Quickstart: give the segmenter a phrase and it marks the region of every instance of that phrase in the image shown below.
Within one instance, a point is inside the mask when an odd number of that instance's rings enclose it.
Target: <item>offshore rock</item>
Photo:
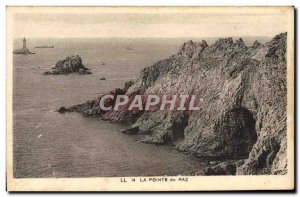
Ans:
[[[69,110],[65,109],[67,108],[63,106],[64,107],[60,107],[57,111],[60,113],[65,113]]]
[[[122,133],[131,135],[135,135],[138,134],[139,130],[139,128],[137,127],[134,127],[130,128],[122,130]]]
[[[194,95],[200,100],[200,111],[130,111],[126,110],[114,111],[98,111],[95,115],[105,120],[118,121],[130,121],[134,131],[145,136],[142,142],[158,144],[173,144],[177,150],[213,161],[221,161],[226,162],[205,170],[205,174],[287,174],[287,142],[286,138],[287,132],[287,116],[286,112],[287,98],[286,78],[287,70],[286,52],[287,38],[287,33],[283,33],[276,36],[264,45],[255,42],[253,46],[246,46],[242,39],[234,41],[230,38],[221,38],[209,47],[205,41],[199,42],[188,41],[180,48],[179,52],[142,70],[141,74],[130,86],[110,92],[111,95],[125,94],[130,98],[136,95]],[[89,104],[85,103],[67,109],[83,113],[87,110],[94,109],[99,103],[99,98]],[[114,105],[113,99],[110,104]]]
[[[82,59],[77,55],[76,56],[66,57],[67,58],[63,60],[59,60],[53,68],[51,68],[51,71],[44,72],[43,74],[46,75],[54,75],[65,74],[65,75],[76,72],[81,75],[89,74],[93,74],[89,71],[89,69],[85,67],[82,63]]]

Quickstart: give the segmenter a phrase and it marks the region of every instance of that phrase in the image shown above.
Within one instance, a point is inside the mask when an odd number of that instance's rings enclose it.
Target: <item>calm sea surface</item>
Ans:
[[[139,143],[137,137],[124,135],[119,131],[129,126],[100,121],[95,118],[85,118],[76,113],[59,114],[53,111],[62,106],[71,106],[97,97],[98,94],[104,93],[115,88],[124,86],[124,82],[137,77],[142,68],[149,66],[155,62],[176,53],[183,42],[188,40],[163,39],[32,39],[28,38],[27,45],[36,55],[13,55],[14,78],[13,85],[13,143],[14,177],[91,177],[175,175],[193,172],[201,168],[202,164],[189,156],[178,152],[172,147]],[[84,64],[93,71],[92,75],[81,75],[75,74],[56,76],[43,76],[42,74],[59,60],[71,55],[81,55]],[[55,49],[37,49],[33,47],[42,44],[54,45]],[[14,45],[15,49],[21,47],[21,40],[15,40]],[[108,80],[102,81],[98,79],[104,77]]]
[[[135,137],[125,135],[119,132],[128,126],[99,121],[95,118],[85,118],[76,113],[59,114],[53,111],[61,106],[68,106],[84,102],[97,97],[99,93],[104,93],[115,88],[124,86],[124,82],[137,77],[142,68],[152,65],[154,62],[169,56],[178,50],[181,44],[162,40],[142,40],[84,39],[69,39],[65,40],[59,39],[48,40],[36,39],[28,39],[28,48],[37,53],[33,55],[14,55],[14,82],[13,101],[14,173],[14,177],[85,177],[118,176],[171,175],[175,175],[194,171],[199,167],[199,163],[186,155],[179,153],[171,147],[139,143]],[[67,56],[79,54],[85,65],[92,70],[93,74],[85,76],[76,74],[65,76],[43,76],[42,73],[48,69],[59,60]],[[35,45],[45,44],[55,45],[55,49],[34,49]],[[15,40],[15,48],[21,47],[21,40]],[[108,78],[104,81],[98,80],[102,77]],[[132,50],[125,49],[129,46]]]

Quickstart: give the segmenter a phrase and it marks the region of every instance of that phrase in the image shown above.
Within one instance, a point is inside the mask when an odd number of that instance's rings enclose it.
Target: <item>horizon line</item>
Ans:
[[[34,37],[22,36],[14,37],[13,39],[28,38],[40,38],[47,39],[45,38],[60,39],[88,39],[92,38],[105,39],[121,39],[119,38],[126,39],[171,39],[188,38],[204,38],[208,39],[213,38],[237,38],[254,37],[267,37],[265,38],[273,37],[277,35],[278,35],[277,33],[276,35],[272,35],[266,36],[267,35],[261,36],[214,36],[216,37],[208,36],[198,36],[174,37]]]

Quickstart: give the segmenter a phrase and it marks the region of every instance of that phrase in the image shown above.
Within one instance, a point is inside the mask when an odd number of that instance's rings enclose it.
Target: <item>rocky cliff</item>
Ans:
[[[77,54],[76,56],[66,57],[67,58],[63,60],[59,60],[51,70],[43,73],[45,75],[55,75],[64,74],[68,74],[76,72],[79,74],[93,74],[82,64],[82,60]]]
[[[126,84],[124,89],[118,89],[109,93],[113,95],[125,94],[131,97],[135,95],[176,95],[181,94],[196,95],[199,100],[201,107],[199,111],[132,111],[125,110],[115,111],[101,111],[98,107],[100,98],[68,108],[61,108],[59,112],[72,111],[81,112],[86,115],[100,116],[103,120],[122,121],[129,121],[133,123],[131,128],[122,133],[145,135],[143,142],[159,144],[173,144],[177,150],[213,161],[217,161],[216,165],[194,173],[207,175],[222,174],[286,174],[287,168],[286,147],[287,149],[286,128],[287,115],[286,111],[287,99],[286,76],[286,48],[287,34],[283,33],[276,36],[264,45],[256,41],[252,46],[246,46],[242,39],[234,40],[230,38],[220,39],[210,46],[205,41],[199,42],[189,41],[182,46],[178,53],[143,70],[137,80]]]

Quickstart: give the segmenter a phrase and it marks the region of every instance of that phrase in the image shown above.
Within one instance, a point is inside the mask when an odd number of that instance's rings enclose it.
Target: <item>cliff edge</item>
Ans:
[[[145,135],[143,142],[159,144],[173,144],[177,150],[188,153],[197,157],[223,162],[195,173],[208,175],[219,174],[287,174],[287,159],[286,155],[287,143],[287,115],[286,111],[287,101],[286,75],[287,71],[286,49],[287,33],[283,33],[276,36],[264,45],[256,41],[252,46],[246,46],[242,39],[234,40],[230,38],[220,39],[210,46],[205,41],[199,42],[189,41],[183,44],[178,53],[149,67],[143,69],[138,79],[134,82],[127,83],[124,88],[115,90],[109,93],[113,95],[127,94],[130,98],[136,95],[176,95],[181,94],[196,95],[200,102],[200,111],[130,111],[126,110],[116,111],[101,111],[98,107],[100,98],[67,108],[61,108],[59,112],[76,111],[88,115],[98,116],[105,120],[118,121],[131,121],[133,127],[122,132],[132,134],[140,134]]]

